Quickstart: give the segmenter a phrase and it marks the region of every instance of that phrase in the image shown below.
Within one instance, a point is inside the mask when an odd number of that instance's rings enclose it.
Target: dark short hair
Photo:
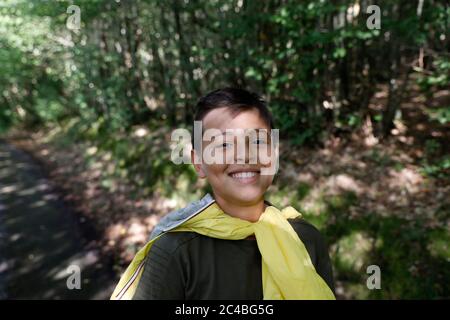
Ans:
[[[238,114],[243,111],[254,109],[256,109],[263,120],[267,124],[270,129],[274,128],[273,118],[268,108],[265,100],[258,94],[239,88],[226,87],[228,88],[218,89],[213,91],[200,98],[196,104],[194,121],[200,121],[211,111],[218,108],[225,107],[229,108],[233,114]],[[194,146],[194,138],[192,134],[192,143]]]

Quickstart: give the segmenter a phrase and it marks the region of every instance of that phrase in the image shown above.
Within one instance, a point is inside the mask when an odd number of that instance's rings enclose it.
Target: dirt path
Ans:
[[[110,261],[99,254],[92,236],[74,212],[59,198],[58,194],[51,186],[43,170],[31,156],[0,139],[0,299],[108,299],[115,283]],[[73,264],[80,268],[81,289],[68,290],[66,281],[70,275],[66,269]]]

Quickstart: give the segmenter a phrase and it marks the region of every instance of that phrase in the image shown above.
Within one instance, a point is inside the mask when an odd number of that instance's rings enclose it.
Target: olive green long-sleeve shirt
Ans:
[[[195,299],[263,299],[261,260],[261,255],[254,239],[234,240],[226,240],[213,238],[190,232],[170,232],[161,236],[153,245],[146,260],[144,270],[133,299]],[[301,218],[288,220],[304,244],[310,256],[317,273],[323,278],[330,288],[334,291],[332,269],[327,248],[322,236],[316,228]]]

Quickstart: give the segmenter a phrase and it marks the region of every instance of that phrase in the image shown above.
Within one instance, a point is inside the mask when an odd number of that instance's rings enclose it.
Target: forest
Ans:
[[[114,283],[162,216],[202,196],[209,188],[188,164],[176,165],[170,161],[171,132],[178,128],[191,129],[197,100],[211,90],[230,86],[244,88],[261,94],[266,100],[280,134],[280,170],[267,198],[280,206],[293,205],[326,236],[333,264],[337,298],[343,299],[437,299],[450,297],[450,152],[450,4],[444,0],[209,0],[75,0],[1,0],[0,8],[0,207],[11,207],[22,198],[15,212],[28,210],[33,202],[52,205],[50,200],[42,200],[36,182],[18,173],[18,149],[24,152],[47,171],[48,181],[58,189],[59,197],[86,231],[95,255],[92,266],[101,261],[112,270],[107,282]],[[0,300],[2,272],[6,274],[6,293],[13,297],[27,296],[19,272],[0,269]],[[367,268],[372,265],[380,266],[381,289],[369,289]],[[2,260],[2,246],[9,246],[11,258],[27,254],[11,240],[0,245],[0,267]],[[6,213],[0,220],[0,230],[13,234],[22,227],[9,222]],[[53,297],[51,292],[36,282],[36,292]],[[94,298],[97,293],[93,288],[84,298]],[[107,296],[111,288],[96,288]],[[25,183],[35,194],[24,193]],[[59,263],[55,257],[50,264],[56,267]]]

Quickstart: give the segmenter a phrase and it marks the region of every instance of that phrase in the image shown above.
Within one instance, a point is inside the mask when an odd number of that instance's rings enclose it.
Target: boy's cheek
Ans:
[[[203,164],[204,170],[206,174],[206,178],[209,179],[215,179],[219,178],[220,175],[224,175],[225,174],[224,172],[226,168],[226,166],[225,165],[215,164],[209,165]]]
[[[274,175],[262,175],[261,178],[263,182],[264,187],[267,189],[268,189],[273,182],[274,178]]]

